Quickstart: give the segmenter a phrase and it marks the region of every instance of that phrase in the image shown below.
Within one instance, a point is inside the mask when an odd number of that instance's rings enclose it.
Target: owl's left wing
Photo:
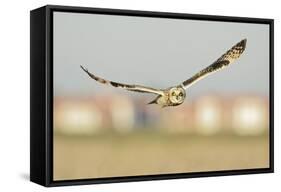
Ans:
[[[110,85],[117,88],[122,88],[131,91],[146,93],[151,93],[159,95],[164,95],[164,92],[162,90],[149,87],[140,85],[133,85],[121,83],[116,82],[107,80],[99,77],[91,73],[85,68],[82,66],[80,66],[90,77],[98,82],[103,84]]]
[[[220,70],[229,65],[233,62],[240,57],[240,56],[244,51],[246,47],[246,43],[247,41],[248,40],[244,39],[243,40],[239,42],[235,45],[218,59],[212,64],[204,69],[200,71],[193,76],[189,79],[183,82],[182,85],[185,89],[189,87],[198,81],[211,74]]]

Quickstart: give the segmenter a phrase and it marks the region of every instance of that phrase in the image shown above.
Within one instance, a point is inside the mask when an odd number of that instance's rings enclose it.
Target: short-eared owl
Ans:
[[[131,91],[146,93],[152,93],[158,96],[152,101],[147,104],[157,104],[163,107],[171,106],[175,106],[179,105],[183,103],[186,97],[186,92],[185,90],[196,82],[207,76],[212,73],[216,72],[222,69],[230,64],[240,57],[240,56],[244,51],[246,47],[246,39],[244,39],[235,45],[212,64],[197,73],[190,78],[178,85],[164,89],[158,89],[140,85],[134,85],[119,83],[101,78],[91,73],[86,69],[82,65],[81,67],[91,78],[101,83],[125,89]]]

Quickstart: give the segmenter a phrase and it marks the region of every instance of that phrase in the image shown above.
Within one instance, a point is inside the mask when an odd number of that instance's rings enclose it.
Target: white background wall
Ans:
[[[106,191],[215,191],[217,192],[222,191],[262,191],[271,190],[277,191],[277,188],[281,188],[280,145],[280,127],[281,123],[279,117],[281,108],[280,103],[281,90],[278,86],[281,79],[280,56],[278,55],[280,44],[281,27],[279,22],[281,18],[280,7],[277,0],[257,1],[234,0],[230,1],[220,0],[205,1],[201,0],[191,1],[185,0],[161,1],[151,0],[106,0],[98,1],[93,0],[73,1],[69,0],[53,1],[55,0],[43,1],[36,0],[22,1],[10,0],[1,2],[0,11],[0,112],[0,191],[13,191],[15,190],[26,191],[97,191],[101,192]],[[29,10],[45,5],[46,4],[53,4],[113,8],[157,11],[176,12],[220,15],[269,18],[275,18],[275,115],[275,174],[265,174],[203,178],[141,182],[97,185],[64,187],[47,189],[28,181],[29,175]]]

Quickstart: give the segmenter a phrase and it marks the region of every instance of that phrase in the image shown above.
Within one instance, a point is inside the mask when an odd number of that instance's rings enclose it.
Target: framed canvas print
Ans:
[[[269,19],[186,14],[59,6],[49,5],[31,11],[31,98],[30,181],[46,186],[51,186],[167,179],[273,172],[273,20]]]

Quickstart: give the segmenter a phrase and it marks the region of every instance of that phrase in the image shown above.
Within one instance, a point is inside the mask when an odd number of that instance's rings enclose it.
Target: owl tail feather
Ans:
[[[152,102],[147,103],[147,105],[152,104],[157,104],[157,98],[151,101]]]

